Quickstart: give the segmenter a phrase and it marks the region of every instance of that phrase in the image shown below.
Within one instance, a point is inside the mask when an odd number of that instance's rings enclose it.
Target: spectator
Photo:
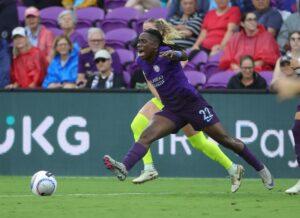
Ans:
[[[86,88],[97,89],[106,89],[119,88],[123,88],[125,87],[123,79],[122,74],[113,71],[112,66],[112,59],[110,54],[107,50],[103,49],[97,51],[94,57],[94,60],[96,64],[97,70],[88,80],[86,86]]]
[[[10,75],[11,57],[11,53],[9,47],[9,45],[11,41],[11,33],[14,28],[18,25],[18,17],[16,5],[16,1],[14,0],[3,0],[1,1],[0,2],[0,20],[3,22],[0,22],[0,88],[3,88],[10,83]]]
[[[211,55],[211,56],[220,52],[224,49],[227,43],[233,34],[237,29],[240,22],[241,15],[240,10],[237,6],[229,7],[228,4],[229,0],[216,0],[218,8],[210,11],[205,15],[200,35],[195,43],[192,48],[194,50],[201,49],[205,51]]]
[[[62,2],[63,6],[67,9],[71,9],[74,10],[87,7],[97,6],[97,0],[62,0]]]
[[[151,8],[159,7],[161,6],[160,1],[161,0],[127,0],[126,5],[125,3],[125,7],[132,7],[142,12],[144,12],[146,10],[153,9]]]
[[[27,37],[26,38],[25,28],[21,27],[17,27],[12,31],[13,45],[13,53],[14,57],[11,70],[11,84],[7,85],[6,88],[35,88],[40,86],[44,78],[48,63],[45,57],[42,52],[38,48],[32,47]]]
[[[216,3],[215,0],[197,0],[197,12],[205,15],[209,10],[218,8]],[[232,1],[228,2],[228,6],[238,6],[243,14],[244,12],[253,11],[253,6],[251,1],[247,0],[230,0]],[[172,0],[170,4],[169,11],[168,10],[167,20],[170,20],[171,17],[175,15],[180,16],[182,15],[182,11],[180,7],[180,0]]]
[[[224,52],[221,58],[219,67],[222,69],[228,69],[236,72],[240,71],[239,65],[241,57],[247,54],[252,56],[255,62],[255,72],[266,71],[273,71],[277,59],[280,55],[278,45],[271,33],[265,30],[265,29],[261,24],[257,24],[256,15],[252,12],[248,12],[242,16],[241,24],[241,28],[240,32],[235,33],[230,40],[224,50]]]
[[[180,5],[180,0],[171,0],[170,6],[168,11],[167,18],[165,18],[169,21],[175,15],[180,17],[184,14],[183,13],[182,9]],[[210,4],[210,0],[197,0],[197,13],[200,14],[206,14],[209,9]]]
[[[69,37],[74,45],[74,46],[78,46],[81,48],[82,48],[86,47],[86,43],[82,35],[75,30],[75,28],[77,20],[75,13],[71,10],[63,10],[58,16],[58,21],[59,25],[63,31],[63,34]]]
[[[254,62],[253,58],[249,55],[244,55],[246,56],[241,57],[240,64],[240,73],[237,74],[231,77],[230,81],[228,83],[227,88],[230,89],[265,89],[267,88],[267,84],[266,80],[254,71]]]
[[[256,15],[258,22],[258,23],[263,24],[267,31],[268,31],[276,38],[277,35],[281,27],[283,21],[282,18],[281,14],[279,13],[277,9],[272,8],[270,4],[270,0],[252,0],[252,2],[254,6],[254,12]]]
[[[62,6],[61,1],[63,0],[21,0],[21,2],[22,2],[24,6],[29,7],[33,6],[39,9],[40,10],[44,8],[55,6]]]
[[[62,35],[56,38],[53,45],[53,52],[52,52],[54,56],[49,65],[47,74],[42,86],[45,88],[75,88],[76,86],[77,73],[78,63],[78,55],[79,51],[77,48],[73,48],[72,42],[70,40],[67,36]]]
[[[286,55],[285,55],[278,59],[275,68],[271,84],[272,89],[276,89],[276,84],[279,79],[283,77],[289,77],[300,76],[300,31],[295,31],[290,34],[289,39],[288,51],[287,51]]]
[[[286,50],[287,45],[288,47],[289,41],[289,34],[290,34],[295,31],[300,31],[300,20],[299,5],[297,5],[298,9],[297,12],[291,15],[284,21],[277,38],[277,41],[279,45],[281,53],[284,54],[285,54]]]
[[[177,30],[182,34],[182,38],[177,39],[173,40],[175,44],[183,48],[191,48],[197,39],[198,35],[199,35],[202,23],[203,15],[197,13],[197,4],[196,0],[181,0],[181,7],[183,11],[183,15],[181,16],[174,15],[169,21],[175,28]]]
[[[28,7],[25,11],[25,15],[26,33],[29,40],[32,45],[39,48],[43,53],[46,58],[50,61],[51,51],[52,44],[54,39],[54,34],[50,31],[44,26],[40,24],[40,14],[38,9],[34,7]]]
[[[112,59],[113,64],[112,65],[115,72],[122,72],[122,66],[120,62],[120,59],[118,55],[115,51],[114,49],[105,46],[105,35],[103,31],[99,28],[93,27],[89,29],[88,34],[88,43],[89,47],[82,49],[80,53],[79,58],[78,73],[77,84],[80,84],[80,87],[85,87],[86,81],[87,78],[92,75],[97,70],[96,65],[94,61],[94,56],[97,51],[101,49],[105,49],[111,53]]]

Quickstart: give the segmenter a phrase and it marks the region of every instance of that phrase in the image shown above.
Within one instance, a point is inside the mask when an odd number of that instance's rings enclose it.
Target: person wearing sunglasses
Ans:
[[[96,65],[97,71],[93,73],[93,75],[89,77],[87,81],[86,88],[95,89],[106,89],[119,88],[123,88],[125,87],[123,79],[122,74],[113,71],[112,64],[113,63],[111,55],[107,50],[103,49],[101,49],[95,53],[94,60],[94,61]]]

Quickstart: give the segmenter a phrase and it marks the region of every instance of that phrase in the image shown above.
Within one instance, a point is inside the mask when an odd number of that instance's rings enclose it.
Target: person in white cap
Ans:
[[[87,81],[86,88],[97,89],[104,89],[119,88],[123,88],[125,87],[123,79],[122,74],[114,72],[113,73],[112,64],[112,60],[111,55],[107,50],[103,49],[101,49],[95,53],[94,60],[96,64],[97,70],[93,75],[89,77]]]
[[[50,60],[52,44],[54,40],[54,34],[50,31],[44,26],[40,24],[40,13],[38,9],[34,7],[28,7],[25,11],[25,21],[26,27],[25,27],[28,38],[33,46],[38,47],[43,53],[49,62],[50,62]]]
[[[39,48],[33,47],[26,36],[25,28],[21,27],[17,27],[12,30],[13,46],[13,61],[11,67],[11,83],[5,87],[9,89],[16,88],[33,88],[40,87],[45,75],[47,68],[48,63],[45,57],[42,53]]]

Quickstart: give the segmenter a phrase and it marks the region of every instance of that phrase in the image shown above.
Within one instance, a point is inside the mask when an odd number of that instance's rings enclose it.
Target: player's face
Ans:
[[[138,56],[145,60],[149,62],[152,62],[155,58],[157,54],[158,50],[158,43],[152,39],[149,33],[145,33],[145,32],[141,34],[140,35],[138,39],[137,49],[138,51]]]

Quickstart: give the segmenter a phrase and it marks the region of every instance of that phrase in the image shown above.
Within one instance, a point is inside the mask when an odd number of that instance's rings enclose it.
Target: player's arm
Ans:
[[[160,51],[160,56],[168,59],[174,61],[184,61],[188,60],[188,57],[186,52],[181,50],[169,50],[161,52]]]
[[[147,79],[144,74],[145,79],[147,83],[147,85],[150,91],[154,97],[160,100],[159,94],[158,93],[156,89],[150,81],[148,80]]]

